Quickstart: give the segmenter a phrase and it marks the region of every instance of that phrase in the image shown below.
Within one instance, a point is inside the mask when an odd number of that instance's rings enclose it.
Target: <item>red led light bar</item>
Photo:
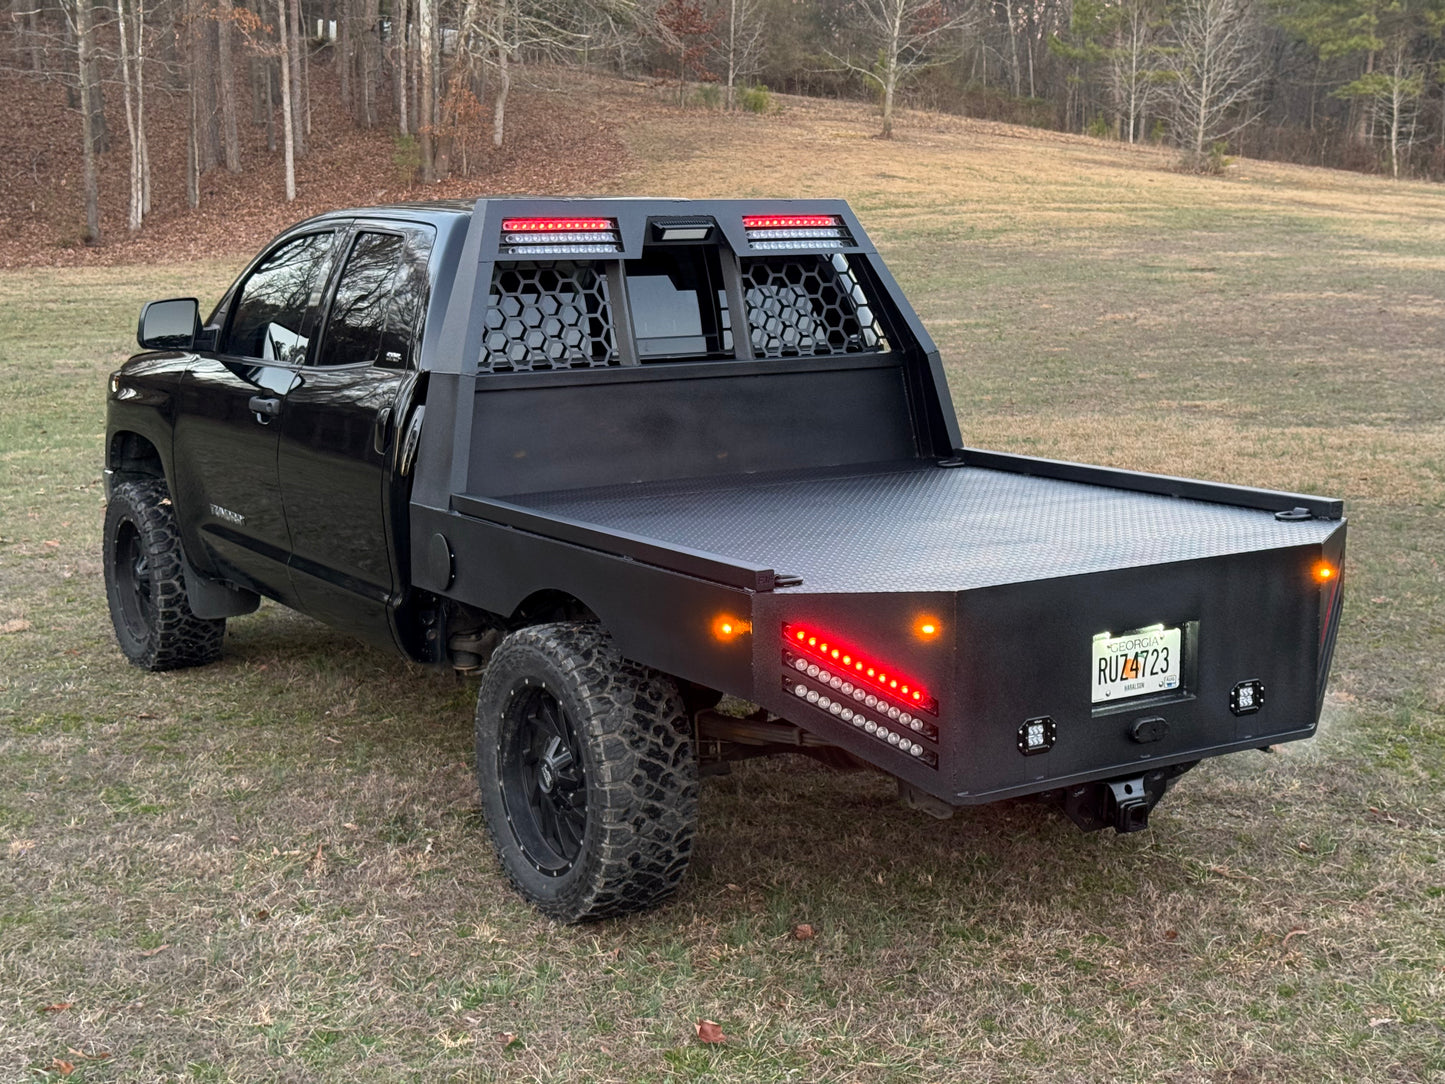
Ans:
[[[541,233],[564,232],[594,232],[611,231],[616,228],[614,220],[594,218],[512,218],[503,220],[502,227],[503,232],[534,232]]]
[[[842,224],[838,215],[745,215],[742,220],[746,230],[806,228],[822,228],[837,227]]]
[[[903,677],[890,667],[885,666],[820,631],[795,624],[783,624],[783,638],[793,650],[827,664],[840,676],[847,675],[854,684],[863,684],[887,696],[902,706],[938,715],[938,701],[913,680]]]

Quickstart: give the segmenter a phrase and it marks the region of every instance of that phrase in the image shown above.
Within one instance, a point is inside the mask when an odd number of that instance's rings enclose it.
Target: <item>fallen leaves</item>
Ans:
[[[815,935],[814,927],[808,923],[799,923],[792,928],[791,935],[793,939],[799,941],[812,939]]]
[[[152,949],[143,951],[139,953],[140,958],[146,958],[153,957],[168,950],[172,946],[167,943]]]
[[[40,1012],[45,1013],[58,1013],[63,1012],[71,1008],[74,1002],[58,1002],[41,1007]]]
[[[703,1019],[698,1021],[695,1026],[698,1040],[706,1044],[720,1044],[726,1042],[727,1038],[719,1024],[711,1020]]]
[[[1282,950],[1288,947],[1289,941],[1296,936],[1306,936],[1312,933],[1309,929],[1299,926],[1294,926],[1285,935],[1282,940],[1280,946]]]
[[[112,1056],[110,1052],[104,1051],[93,1053],[86,1053],[74,1048],[68,1048],[67,1053],[77,1061],[96,1061],[108,1059]],[[57,1056],[52,1061],[50,1069],[63,1077],[69,1077],[76,1069],[76,1063]]]

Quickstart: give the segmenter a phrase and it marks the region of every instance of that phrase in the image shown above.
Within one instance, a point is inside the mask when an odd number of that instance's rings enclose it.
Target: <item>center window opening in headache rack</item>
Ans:
[[[675,360],[731,359],[734,355],[731,325],[718,255],[712,246],[676,246],[647,252],[641,259],[625,261],[627,289],[638,356],[642,363]]]

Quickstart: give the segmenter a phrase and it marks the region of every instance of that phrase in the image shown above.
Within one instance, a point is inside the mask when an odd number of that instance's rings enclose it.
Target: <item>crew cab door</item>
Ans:
[[[347,236],[344,261],[325,307],[319,345],[287,395],[281,431],[279,469],[291,538],[291,571],[302,611],[378,642],[392,644],[387,608],[399,586],[388,497],[397,429],[416,379],[415,364],[428,285],[427,264],[434,242],[431,227],[363,221]]]
[[[231,291],[214,350],[200,350],[181,385],[174,431],[174,475],[176,502],[188,554],[201,571],[295,606],[287,562],[291,549],[277,471],[277,454],[286,396],[310,350],[321,296],[338,233],[333,227],[286,237],[255,261]]]

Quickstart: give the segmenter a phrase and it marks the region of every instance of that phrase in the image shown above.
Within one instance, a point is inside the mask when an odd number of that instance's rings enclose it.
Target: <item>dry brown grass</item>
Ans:
[[[973,809],[942,826],[898,807],[886,780],[785,762],[754,765],[705,787],[699,855],[681,898],[652,916],[577,930],[550,926],[509,894],[483,842],[469,770],[469,686],[418,671],[273,606],[233,623],[225,661],[194,673],[146,676],[124,666],[110,639],[96,558],[103,375],[124,353],[136,303],[197,281],[213,297],[226,280],[223,266],[6,274],[0,293],[0,629],[0,728],[0,1079],[77,1080],[541,1080],[1362,1082],[1445,1080],[1445,801],[1445,568],[1445,384],[1438,361],[1445,302],[1445,195],[1437,188],[1246,162],[1218,181],[1173,173],[1163,152],[913,115],[894,144],[873,140],[864,110],[794,103],[772,119],[662,111],[626,135],[641,165],[621,187],[671,195],[847,195],[940,340],[969,443],[1343,495],[1352,513],[1346,621],[1326,723],[1315,741],[1208,763],[1181,781],[1141,836],[1084,835],[1027,801]],[[700,1046],[692,1027],[702,1017],[721,1022],[727,1044]]]

